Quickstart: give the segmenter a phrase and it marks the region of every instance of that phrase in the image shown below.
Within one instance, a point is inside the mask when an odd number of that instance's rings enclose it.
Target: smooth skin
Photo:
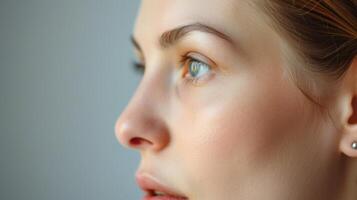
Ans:
[[[356,122],[349,120],[357,113],[357,108],[350,103],[357,94],[357,62],[355,58],[343,79],[333,85],[332,93],[319,101],[327,109],[323,111],[307,97],[291,78],[289,57],[294,57],[294,51],[289,42],[270,26],[262,12],[252,1],[237,0],[143,0],[133,34],[137,44],[136,53],[141,63],[145,64],[145,72],[137,91],[117,121],[115,127],[116,136],[124,146],[138,150],[142,158],[138,171],[146,173],[184,194],[191,200],[319,200],[351,200],[356,198],[356,152],[349,147],[353,140],[357,140],[357,129]],[[230,37],[231,42],[210,32],[195,30],[190,32],[174,43],[164,47],[159,41],[162,33],[189,24],[199,24],[211,27]],[[207,65],[200,68],[200,80],[196,82],[187,81],[190,65],[179,62],[183,55],[189,55]],[[293,64],[304,68],[304,62]]]

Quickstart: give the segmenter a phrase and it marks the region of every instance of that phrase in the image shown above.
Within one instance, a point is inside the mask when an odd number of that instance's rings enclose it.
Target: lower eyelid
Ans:
[[[191,85],[195,87],[198,87],[206,85],[206,83],[207,83],[214,78],[216,74],[214,73],[216,72],[211,71],[206,75],[205,75],[201,78],[184,77],[183,80],[185,84],[187,84]]]

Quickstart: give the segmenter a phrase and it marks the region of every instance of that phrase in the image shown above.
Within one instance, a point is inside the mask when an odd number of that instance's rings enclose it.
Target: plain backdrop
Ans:
[[[115,138],[114,129],[115,122],[132,96],[140,80],[140,74],[134,72],[130,65],[134,56],[129,38],[133,28],[140,0],[0,0],[0,200],[131,200],[140,199],[141,193],[135,184],[134,175],[139,163],[140,157],[138,152],[128,150],[122,147]]]

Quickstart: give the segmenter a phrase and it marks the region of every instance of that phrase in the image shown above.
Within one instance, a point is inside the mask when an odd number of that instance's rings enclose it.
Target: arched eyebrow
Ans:
[[[235,48],[235,44],[233,40],[233,39],[226,34],[218,30],[217,29],[207,25],[199,23],[195,23],[193,24],[186,25],[179,27],[175,28],[171,30],[165,32],[161,35],[159,39],[159,43],[161,48],[167,48],[173,45],[189,33],[194,31],[198,31],[207,33],[212,34],[226,41]],[[133,35],[132,34],[131,39],[131,40],[133,44],[138,51],[141,51],[141,48],[139,44]]]

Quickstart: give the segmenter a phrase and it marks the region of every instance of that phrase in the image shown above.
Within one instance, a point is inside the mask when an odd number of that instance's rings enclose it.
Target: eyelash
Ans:
[[[186,69],[190,67],[189,65],[190,63],[195,61],[196,62],[202,63],[208,66],[210,71],[211,69],[212,71],[212,66],[201,60],[193,57],[187,54],[181,56],[180,63],[180,70],[182,67],[184,71],[182,74],[184,84],[189,84],[198,85],[198,82],[205,77],[201,78],[186,77],[187,72],[188,73],[189,69]],[[143,64],[139,62],[134,61],[132,64],[133,67],[135,71],[141,74],[143,74],[145,71],[145,64]],[[208,73],[210,73],[209,71]]]

